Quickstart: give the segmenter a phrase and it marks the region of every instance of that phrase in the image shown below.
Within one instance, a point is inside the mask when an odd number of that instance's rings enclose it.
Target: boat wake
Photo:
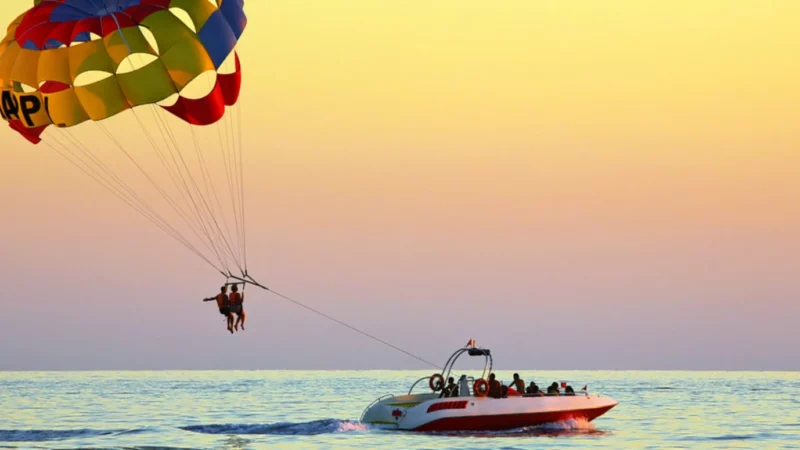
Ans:
[[[453,436],[485,437],[489,438],[550,436],[552,437],[561,436],[584,435],[604,435],[604,431],[597,430],[595,426],[586,419],[571,419],[563,421],[534,426],[502,431],[469,431],[447,432],[434,432],[429,434]]]
[[[288,422],[269,424],[229,424],[199,425],[180,427],[186,431],[208,434],[237,435],[314,435],[364,431],[369,430],[368,426],[357,421],[329,419],[296,423]]]
[[[220,435],[286,435],[307,436],[365,431],[372,429],[369,425],[357,421],[333,419],[325,419],[306,422],[285,422],[270,424],[219,424],[186,426],[179,429],[196,433]],[[596,429],[594,425],[584,419],[570,420],[512,430],[491,432],[485,431],[433,432],[428,434],[453,436],[494,437],[558,436],[569,435],[605,434]],[[385,432],[394,430],[386,430],[379,427],[374,429]]]
[[[82,429],[60,430],[4,430],[0,429],[0,442],[43,442],[95,437],[135,433],[145,431],[143,430],[104,430]]]
[[[564,421],[547,424],[532,428],[542,431],[561,432],[586,433],[589,434],[599,432],[592,423],[585,419],[581,418],[582,419],[572,419]]]

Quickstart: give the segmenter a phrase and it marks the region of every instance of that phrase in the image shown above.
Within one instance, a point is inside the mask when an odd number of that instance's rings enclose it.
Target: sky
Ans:
[[[316,1],[247,1],[248,27],[239,45],[244,77],[240,104],[243,130],[249,271],[265,285],[438,364],[471,337],[493,350],[497,367],[512,369],[800,370],[800,122],[797,107],[800,103],[800,3],[793,1],[588,1],[344,0]],[[265,292],[247,289],[248,330],[230,337],[213,305],[199,300],[217,292],[223,277],[46,147],[31,145],[2,125],[0,179],[0,283],[7,293],[0,302],[0,370],[191,369],[321,369],[426,368],[424,364]],[[130,116],[110,119],[108,127],[149,162],[153,160]],[[8,23],[32,2],[7,0],[0,7],[0,22]],[[105,153],[97,128],[83,127],[84,141]],[[108,151],[113,165],[125,158]]]

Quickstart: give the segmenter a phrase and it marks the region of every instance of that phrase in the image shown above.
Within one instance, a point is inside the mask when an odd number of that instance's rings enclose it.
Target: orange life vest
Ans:
[[[243,294],[236,292],[232,292],[230,295],[230,303],[233,305],[239,305],[243,303]]]
[[[221,293],[216,296],[216,300],[219,308],[227,307],[229,304],[229,300],[227,295],[223,293]]]

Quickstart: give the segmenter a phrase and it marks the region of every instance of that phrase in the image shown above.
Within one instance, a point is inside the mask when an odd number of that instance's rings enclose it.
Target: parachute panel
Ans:
[[[21,49],[15,41],[10,42],[0,58],[0,88],[5,89],[11,89],[13,86],[13,82],[11,77],[11,73],[17,57]]]
[[[243,7],[243,0],[225,0],[219,5],[219,9],[225,17],[230,27],[237,39],[241,37],[246,26],[247,22]]]
[[[57,127],[71,127],[89,120],[89,116],[77,96],[75,88],[69,87],[60,91],[48,94],[49,104],[48,109],[51,120]]]
[[[219,68],[228,56],[233,50],[238,40],[221,11],[216,10],[208,19],[199,31],[197,35],[214,63],[214,68]]]
[[[99,121],[108,118],[128,109],[130,106],[116,78],[110,77],[103,80],[84,86],[77,86],[74,88],[79,102],[90,119],[94,121]]]
[[[177,9],[182,10],[190,19],[195,30],[200,30],[205,24],[209,18],[217,9],[209,1],[185,0],[172,0],[170,3],[170,10]]]
[[[90,71],[100,71],[114,74],[116,70],[116,65],[108,53],[103,40],[96,40],[73,47],[69,47],[70,76],[73,81],[82,73]]]
[[[12,68],[10,75],[10,79],[17,82],[25,84],[29,86],[34,86],[38,88],[38,66],[41,52],[34,50],[20,49]]]
[[[152,33],[157,42],[160,54],[164,54],[175,45],[183,40],[191,38],[195,33],[184,24],[185,23],[168,10],[160,10],[149,15],[141,20],[141,25],[149,29]]]
[[[70,71],[69,57],[71,52],[69,48],[60,48],[41,52],[37,74],[39,82],[38,87],[49,81],[71,85],[74,80]]]
[[[116,75],[117,80],[124,95],[127,101],[132,107],[159,102],[169,97],[177,92],[168,72],[161,61],[156,60],[141,68],[131,72]]]
[[[116,31],[104,37],[104,44],[111,59],[115,63],[117,67],[130,55],[135,54],[143,54],[156,55],[156,53],[141,31],[138,26],[134,26]]]
[[[172,80],[179,91],[186,87],[189,83],[197,77],[206,72],[215,69],[214,65],[202,44],[195,36],[189,39],[185,39],[174,45],[166,52],[162,54],[161,59],[169,72]]]

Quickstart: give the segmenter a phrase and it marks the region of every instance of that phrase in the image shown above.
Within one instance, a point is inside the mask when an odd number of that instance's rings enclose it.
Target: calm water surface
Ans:
[[[519,371],[525,380],[535,380],[540,385],[560,379],[618,399],[620,405],[591,424],[572,422],[502,433],[454,435],[418,434],[373,430],[357,422],[362,411],[375,397],[387,393],[403,393],[414,380],[428,372],[400,371],[301,372],[297,371],[177,372],[58,372],[0,373],[0,448],[72,449],[76,448],[287,449],[314,448],[341,449],[351,448],[436,449],[459,448],[491,449],[592,448],[634,449],[645,448],[727,449],[734,448],[763,449],[800,448],[800,373],[583,371],[565,372]],[[511,372],[498,371],[500,378],[509,381]]]

